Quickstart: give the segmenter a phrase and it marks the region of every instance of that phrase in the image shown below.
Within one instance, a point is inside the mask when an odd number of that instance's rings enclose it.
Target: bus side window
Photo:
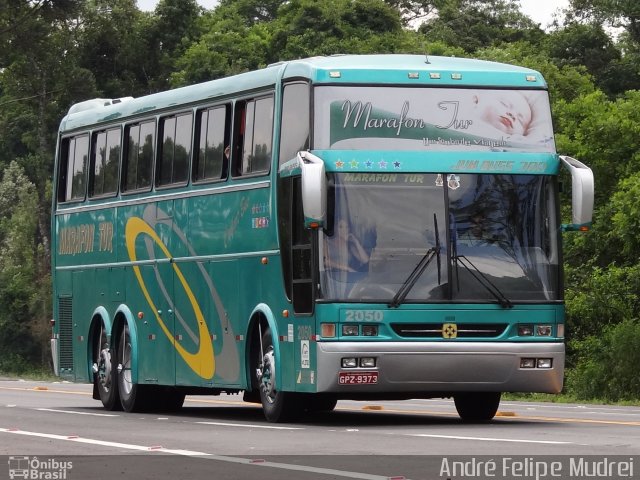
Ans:
[[[149,121],[138,124],[128,125],[125,131],[126,145],[126,150],[124,158],[123,175],[123,191],[130,191],[150,188],[152,179],[152,171],[154,151],[155,125],[155,121]]]
[[[199,111],[196,118],[197,148],[195,148],[193,171],[193,181],[221,180],[227,177],[230,148],[230,114],[230,105],[223,105]]]
[[[60,177],[58,183],[58,201],[62,202],[82,200],[85,198],[86,178],[87,166],[89,154],[89,134],[84,134],[72,138],[64,139],[60,157]]]
[[[285,86],[283,93],[283,101],[280,137],[279,166],[294,158],[297,152],[307,150],[309,146],[310,118],[310,93],[309,85],[305,83],[293,83]]]
[[[273,110],[274,104],[272,96],[236,102],[235,118],[234,141],[235,148],[233,156],[234,168],[234,174],[238,176],[269,172],[272,154]]]
[[[89,196],[94,197],[112,195],[117,192],[121,142],[120,128],[114,128],[104,131],[98,132],[93,134],[93,139],[91,157],[91,161],[89,171],[90,178],[89,183]]]
[[[162,186],[173,184],[187,184],[188,172],[191,153],[192,123],[192,113],[188,113],[165,117],[160,120],[160,134],[162,141],[158,155],[156,178],[156,186]]]

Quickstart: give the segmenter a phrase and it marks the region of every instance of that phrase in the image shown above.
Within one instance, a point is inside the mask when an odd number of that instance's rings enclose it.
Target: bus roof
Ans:
[[[280,62],[259,70],[135,98],[127,97],[120,99],[93,99],[78,103],[72,106],[60,125],[61,132],[82,128],[91,125],[123,121],[153,112],[158,112],[227,97],[237,93],[258,90],[275,85],[283,79],[304,78],[315,84],[378,84],[416,86],[420,85],[441,86],[515,88],[547,88],[546,83],[541,74],[531,69],[500,63],[465,58],[412,55],[381,54],[377,55],[335,55]]]

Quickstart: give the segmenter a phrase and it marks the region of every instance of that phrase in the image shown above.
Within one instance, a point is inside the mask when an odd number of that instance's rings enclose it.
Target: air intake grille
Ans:
[[[59,328],[59,343],[60,369],[73,370],[74,361],[73,360],[73,342],[72,319],[72,297],[59,297],[59,304],[58,316]]]
[[[390,325],[394,332],[401,337],[414,338],[443,338],[443,324],[439,323],[431,323],[427,324],[423,323],[415,324],[416,323],[406,324],[395,323]],[[465,324],[456,324],[457,330],[456,338],[495,338],[500,336],[507,328],[508,324]]]

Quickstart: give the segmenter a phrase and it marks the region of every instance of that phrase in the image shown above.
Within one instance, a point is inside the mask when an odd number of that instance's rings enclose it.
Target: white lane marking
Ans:
[[[207,453],[194,451],[166,449],[162,447],[154,447],[99,440],[80,437],[75,435],[69,436],[36,432],[25,431],[17,429],[0,428],[0,432],[58,440],[103,446],[123,449],[140,451],[159,452],[179,455],[194,456],[207,456],[212,455]]]
[[[617,415],[640,415],[640,410],[636,407],[614,408],[616,407],[603,407],[593,406],[560,404],[556,403],[547,405],[543,404],[510,403],[502,401],[501,406],[523,407],[541,409],[573,410],[579,410],[580,413],[593,413]]]
[[[483,437],[454,436],[450,435],[422,434],[402,434],[406,436],[435,438],[448,439],[461,440],[484,441],[502,442],[523,443],[546,444],[559,445],[570,444],[574,444],[573,442],[559,441],[546,441],[540,440],[518,439],[501,438]]]
[[[284,430],[304,430],[304,427],[293,427],[275,426],[252,424],[229,423],[217,422],[199,421],[193,423],[206,425],[225,426],[237,427],[252,428],[267,429]]]
[[[289,464],[237,457],[221,456],[209,453],[177,449],[169,449],[161,447],[154,447],[105,441],[74,436],[67,436],[37,432],[32,432],[15,429],[0,428],[0,433],[6,433],[82,443],[153,453],[157,452],[161,453],[179,455],[233,463],[261,467],[267,467],[285,470],[297,471],[365,480],[389,480],[389,476],[383,476],[365,473],[347,471],[302,465]]]
[[[95,416],[104,417],[115,417],[120,416],[117,414],[110,414],[100,413],[84,412],[67,410],[63,410],[43,408],[38,408],[34,410],[49,412],[60,413],[83,415]]]

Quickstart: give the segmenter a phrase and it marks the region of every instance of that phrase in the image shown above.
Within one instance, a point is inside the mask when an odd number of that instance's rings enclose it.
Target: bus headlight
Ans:
[[[359,329],[358,325],[343,325],[342,328],[342,335],[345,336],[358,336],[359,334]]]
[[[360,367],[369,368],[375,368],[376,364],[376,358],[374,357],[364,357],[360,358]]]
[[[537,325],[536,328],[536,335],[539,336],[551,336],[553,330],[551,325]]]
[[[520,368],[535,368],[536,363],[536,359],[534,358],[521,358],[520,363]]]
[[[533,336],[534,332],[533,327],[532,325],[518,325],[518,336]]]
[[[362,335],[365,336],[377,336],[378,334],[378,326],[376,325],[363,325],[362,328]]]
[[[342,358],[341,360],[341,364],[342,368],[356,368],[357,366],[357,358]]]
[[[536,368],[548,369],[552,368],[552,359],[550,358],[539,358],[537,359],[537,363]]]

